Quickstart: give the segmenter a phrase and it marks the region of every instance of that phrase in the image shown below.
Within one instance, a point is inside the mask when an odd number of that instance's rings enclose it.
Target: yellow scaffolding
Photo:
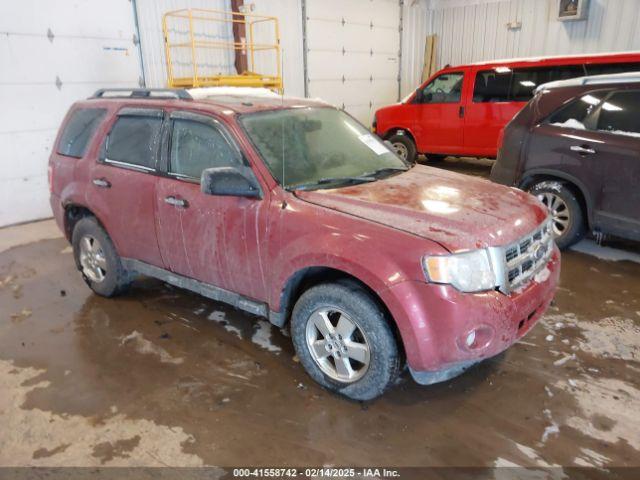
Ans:
[[[216,10],[194,9],[183,9],[164,13],[162,22],[164,38],[168,83],[168,87],[179,88],[214,86],[230,86],[263,87],[282,91],[281,59],[279,26],[277,17]],[[219,32],[229,27],[229,23],[234,31],[233,41],[219,40]],[[244,29],[245,37],[236,42],[236,30]],[[237,67],[239,58],[246,67],[239,72]],[[267,36],[266,40],[256,44],[255,38]],[[235,62],[236,68],[230,66]]]

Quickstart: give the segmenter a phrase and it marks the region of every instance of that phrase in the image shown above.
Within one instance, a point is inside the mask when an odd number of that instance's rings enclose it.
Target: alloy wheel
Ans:
[[[550,192],[542,192],[537,194],[537,198],[548,208],[552,216],[554,236],[558,237],[564,234],[569,227],[570,223],[570,211],[565,201],[561,197],[554,193]]]
[[[106,268],[107,266],[106,257],[101,245],[97,239],[90,235],[84,235],[79,242],[80,249],[79,258],[83,274],[93,282],[99,283],[103,281],[107,272]]]
[[[321,308],[312,313],[307,321],[306,330],[306,336],[307,346],[315,362],[322,371],[332,379],[344,383],[352,383],[363,377],[367,371],[370,363],[370,349],[368,341],[364,333],[357,323],[344,312],[335,308]]]
[[[396,154],[403,159],[406,160],[408,156],[408,151],[407,146],[403,144],[404,143],[396,142],[392,144]]]

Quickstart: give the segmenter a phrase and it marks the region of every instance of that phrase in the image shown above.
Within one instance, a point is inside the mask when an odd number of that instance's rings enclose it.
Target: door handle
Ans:
[[[587,146],[579,146],[575,145],[570,147],[571,151],[579,153],[581,155],[593,154],[597,152],[593,149]]]
[[[164,199],[165,203],[166,203],[175,207],[183,208],[187,208],[188,207],[188,203],[186,200],[172,196],[169,196]]]
[[[464,106],[460,106],[459,109],[459,117],[462,118],[464,117],[465,112],[465,108]]]
[[[95,186],[103,188],[109,188],[111,187],[111,183],[107,180],[103,178],[96,178],[92,180],[92,182]]]

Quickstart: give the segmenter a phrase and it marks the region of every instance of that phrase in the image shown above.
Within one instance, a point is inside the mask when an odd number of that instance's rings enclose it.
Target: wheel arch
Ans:
[[[416,147],[417,152],[417,145],[416,141],[415,136],[410,129],[403,127],[390,127],[382,136],[383,140],[386,140],[396,134],[401,134],[405,135],[410,138]]]
[[[567,173],[550,170],[534,170],[526,172],[518,186],[522,189],[526,191],[533,185],[542,181],[558,181],[566,185],[575,194],[583,209],[587,223],[588,228],[592,230],[593,222],[593,200],[589,194],[588,188],[577,178]]]
[[[378,305],[384,311],[385,317],[392,330],[400,352],[405,357],[404,347],[399,329],[389,309],[375,290],[364,281],[351,273],[336,268],[324,266],[310,266],[299,269],[289,276],[280,294],[280,312],[270,311],[269,320],[274,324],[281,327],[287,324],[290,320],[290,316],[297,301],[304,292],[315,286],[326,283],[338,283],[355,286],[363,289]]]
[[[74,228],[78,221],[86,217],[94,217],[101,227],[106,231],[103,223],[92,210],[82,204],[70,202],[64,205],[64,215],[63,219],[64,229],[64,233],[68,241],[71,241]]]

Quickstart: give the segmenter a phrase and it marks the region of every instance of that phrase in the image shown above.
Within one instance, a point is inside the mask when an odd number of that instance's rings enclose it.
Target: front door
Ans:
[[[232,137],[220,123],[211,117],[187,112],[173,112],[167,133],[165,169],[167,176],[158,180],[156,201],[158,240],[166,268],[176,273],[259,300],[264,300],[266,288],[260,247],[266,227],[267,203],[261,200],[241,197],[207,195],[201,192],[200,179],[202,171],[207,168],[240,166],[244,160]]]
[[[464,72],[443,73],[429,82],[416,97],[414,102],[418,102],[411,108],[415,111],[413,130],[415,134],[418,152],[427,153],[455,154],[460,152],[463,147],[464,108],[462,91],[464,83]]]

